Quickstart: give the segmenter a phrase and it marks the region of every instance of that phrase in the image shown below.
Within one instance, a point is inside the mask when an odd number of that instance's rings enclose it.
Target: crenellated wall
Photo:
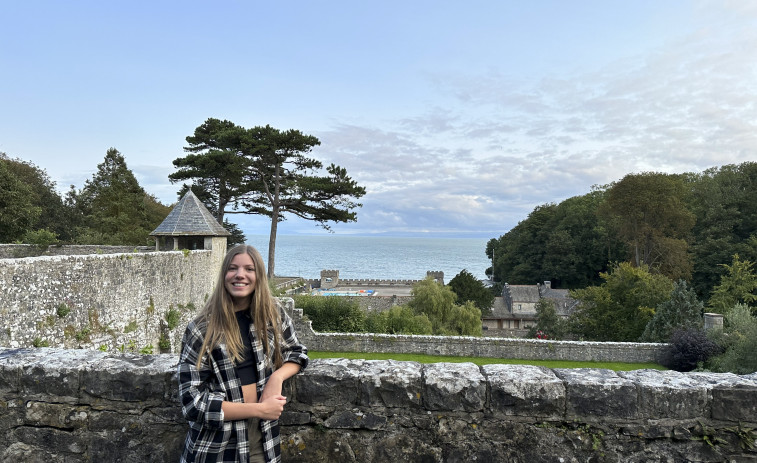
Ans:
[[[649,370],[621,372],[593,369],[551,369],[522,365],[426,364],[408,362],[331,359],[312,361],[309,368],[286,383],[284,393],[289,400],[281,420],[284,461],[297,462],[512,462],[685,462],[755,461],[757,454],[752,446],[757,424],[757,374],[746,376]],[[94,461],[99,462],[154,462],[177,461],[187,427],[180,414],[175,377],[177,355],[118,355],[94,351],[43,348],[37,349],[0,349],[0,462]]]

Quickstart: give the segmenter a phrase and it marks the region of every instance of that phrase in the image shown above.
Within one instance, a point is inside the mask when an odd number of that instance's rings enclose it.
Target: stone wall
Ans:
[[[184,328],[212,291],[220,262],[212,251],[191,251],[47,256],[0,260],[0,346],[11,347],[43,346],[94,349],[113,351],[177,351]]]
[[[309,368],[286,383],[284,393],[290,400],[281,419],[284,462],[338,462],[544,462],[755,461],[757,454],[751,446],[757,425],[757,374],[745,376],[648,370],[622,372],[594,369],[553,369],[518,365],[426,364],[412,362],[333,360],[313,360]],[[36,349],[0,349],[0,462],[94,461],[99,462],[161,462],[177,460],[187,427],[180,414],[175,377],[177,355],[122,355],[93,351],[40,348]]]
[[[409,353],[435,355],[542,360],[560,360],[639,363],[661,363],[668,344],[653,343],[558,341],[532,339],[487,337],[398,335],[363,333],[321,333],[313,331],[312,322],[303,318],[301,309],[294,309],[293,300],[284,298],[300,339],[310,350],[330,352],[358,352]]]
[[[96,245],[61,245],[41,246],[25,244],[0,244],[0,259],[10,259],[41,256],[66,255],[110,254],[122,253],[145,252],[153,251],[155,247],[147,246],[118,246]]]

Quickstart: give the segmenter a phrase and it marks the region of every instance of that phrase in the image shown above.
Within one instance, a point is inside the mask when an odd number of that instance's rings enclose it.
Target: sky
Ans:
[[[296,129],[319,138],[321,144],[310,154],[325,164],[336,163],[367,190],[354,223],[332,225],[335,234],[500,237],[538,206],[583,194],[636,172],[697,173],[712,167],[757,160],[757,2],[747,1],[461,1],[225,1],[0,1],[0,153],[35,164],[46,171],[61,192],[85,186],[111,146],[119,150],[144,189],[165,204],[175,203],[180,185],[168,182],[173,160],[185,155],[186,138],[208,118],[226,119],[246,128],[268,124],[281,130]],[[230,215],[247,234],[267,234],[271,223],[264,216]],[[279,234],[324,234],[315,223],[291,217],[279,225]]]

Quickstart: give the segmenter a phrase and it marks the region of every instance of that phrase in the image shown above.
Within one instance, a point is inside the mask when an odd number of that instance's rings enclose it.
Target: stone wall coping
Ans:
[[[4,259],[0,259],[0,265],[11,266],[15,263],[21,263],[51,261],[60,262],[58,261],[75,260],[100,259],[112,259],[118,256],[144,257],[154,255],[180,254],[184,251],[179,250],[177,251],[161,251],[139,252],[96,253],[88,254],[51,255],[45,255]],[[201,250],[191,250],[190,252],[202,252],[209,253],[213,251],[209,250]]]
[[[510,338],[496,337],[421,335],[410,335],[375,333],[352,333],[330,332],[315,332],[316,336],[352,339],[370,339],[401,340],[425,342],[440,341],[447,343],[459,342],[464,343],[477,342],[501,344],[545,346],[553,344],[582,347],[592,346],[597,347],[615,347],[645,349],[656,349],[667,344],[661,343],[613,342],[587,341],[564,341],[523,338]]]

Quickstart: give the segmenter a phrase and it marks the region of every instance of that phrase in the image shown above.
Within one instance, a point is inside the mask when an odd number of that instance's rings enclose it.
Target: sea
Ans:
[[[335,235],[279,235],[276,240],[275,271],[276,276],[291,276],[313,279],[320,278],[321,269],[339,270],[341,279],[424,279],[427,271],[443,271],[445,284],[464,269],[480,280],[486,280],[485,270],[492,265],[485,252],[488,238],[450,238]],[[269,235],[246,235],[247,243],[257,248],[267,264]]]

